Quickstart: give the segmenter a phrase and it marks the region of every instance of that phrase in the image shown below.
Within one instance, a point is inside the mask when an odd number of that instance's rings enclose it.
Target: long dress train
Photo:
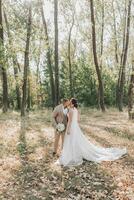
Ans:
[[[65,136],[63,148],[61,155],[58,161],[61,165],[66,166],[74,166],[82,164],[84,158],[85,159],[89,161],[97,162],[98,163],[102,161],[112,161],[118,159],[123,155],[127,153],[126,148],[122,149],[118,148],[107,148],[99,147],[90,142],[85,136],[81,130],[78,123],[78,110],[75,108],[73,108],[71,112],[73,112],[73,115],[71,124],[70,128],[70,132],[69,136],[67,133]]]

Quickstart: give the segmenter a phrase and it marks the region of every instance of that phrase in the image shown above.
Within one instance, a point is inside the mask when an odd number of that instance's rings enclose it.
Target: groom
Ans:
[[[57,127],[58,123],[63,123],[66,129],[67,123],[67,118],[68,108],[67,108],[69,105],[70,101],[67,99],[63,99],[62,103],[60,105],[56,106],[53,112],[53,117],[52,115],[53,121],[53,126],[55,130],[55,135],[54,148],[53,155],[56,155],[57,153],[57,151],[59,143],[60,138],[61,136],[62,144],[62,148],[63,146],[65,131],[61,133],[59,131],[58,133]]]

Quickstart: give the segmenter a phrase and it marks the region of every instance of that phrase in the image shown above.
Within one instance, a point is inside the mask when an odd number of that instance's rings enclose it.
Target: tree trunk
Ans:
[[[13,60],[14,75],[16,82],[16,91],[17,105],[17,109],[21,109],[21,95],[19,87],[18,78],[18,71],[19,65],[17,60],[17,56],[13,54],[15,53],[13,52],[12,60]],[[12,50],[13,45],[10,32],[8,20],[6,14],[4,10],[4,15],[7,31],[9,41],[9,45]]]
[[[100,102],[99,102],[101,109],[104,113],[105,110],[104,99],[104,92],[102,79],[101,75],[101,71],[99,67],[97,54],[96,47],[96,35],[95,26],[94,11],[94,7],[93,0],[90,0],[90,5],[91,15],[92,31],[92,39],[93,53],[95,66],[98,79],[99,86]]]
[[[113,8],[114,22],[114,30],[115,44],[115,60],[118,67],[119,62],[118,53],[118,48],[117,35],[116,21],[116,20],[114,6]]]
[[[104,6],[104,0],[102,0],[102,6],[101,4],[102,10],[102,17],[101,15],[102,19],[101,32],[101,42],[100,55],[101,59],[100,60],[100,68],[102,72],[102,62],[103,50],[104,36],[104,17],[105,13]]]
[[[40,98],[42,95],[42,86],[40,72],[40,68],[39,68],[41,57],[41,50],[42,36],[40,38],[39,50],[39,54],[37,59],[36,62],[37,67],[36,72],[36,77],[37,75],[36,82],[37,87],[38,85],[37,90],[37,102],[38,108],[40,108],[43,102],[40,103]]]
[[[125,46],[126,36],[125,38],[126,34],[126,30],[127,22],[126,24],[127,18],[127,0],[125,0],[125,4],[124,15],[125,16],[124,21],[123,37],[123,39],[122,43],[123,43],[121,56],[120,59],[119,73],[118,78],[116,90],[116,102],[117,106],[119,109],[119,111],[123,111],[123,94],[120,99],[120,95],[121,91],[120,92],[121,77],[123,68],[122,63],[123,56],[124,54]]]
[[[128,6],[127,17],[126,28],[125,33],[124,44],[121,57],[120,69],[119,73],[118,86],[117,85],[118,89],[118,96],[117,101],[118,99],[118,105],[119,111],[123,111],[123,101],[124,93],[125,77],[125,72],[126,68],[127,56],[128,51],[129,39],[130,25],[131,9],[131,4],[132,0],[129,0]]]
[[[32,9],[30,4],[29,9],[28,19],[27,28],[27,32],[26,45],[25,52],[24,65],[24,69],[23,84],[23,94],[22,101],[21,112],[21,116],[25,116],[26,107],[27,91],[27,85],[28,75],[29,61],[29,57],[30,41],[31,32],[32,18]]]
[[[73,97],[74,95],[73,83],[72,76],[72,69],[71,54],[71,37],[72,31],[74,24],[74,15],[73,18],[72,24],[70,28],[68,42],[68,57],[69,71],[69,75],[70,89],[70,96]]]
[[[133,60],[132,66],[132,70],[130,82],[129,86],[128,95],[128,109],[129,119],[134,119],[134,62]]]
[[[127,14],[128,16],[127,9],[127,0],[125,0],[125,4],[124,13],[124,23],[123,36],[122,47],[122,51],[120,61],[120,66],[122,63],[125,50],[126,40],[126,36],[127,22]]]
[[[43,100],[41,103],[40,97],[42,97],[42,84],[40,74],[39,66],[37,63],[37,79],[36,84],[39,86],[37,94],[37,104],[39,108],[40,108],[43,102]]]
[[[54,17],[55,33],[55,104],[56,106],[59,102],[59,58],[57,57],[59,57],[58,53],[59,55],[58,48],[58,0],[54,0]]]
[[[102,0],[101,5],[102,9],[101,7],[101,19],[102,17],[101,21],[102,19],[101,30],[101,38],[100,45],[101,43],[100,50],[100,65],[99,63],[100,67],[101,74],[102,72],[102,62],[103,50],[104,36],[104,16],[105,12],[104,7],[104,0]],[[100,97],[99,86],[98,88],[98,96],[97,94],[98,100],[98,109],[100,109]]]
[[[31,88],[30,75],[30,69],[28,65],[28,80],[27,84],[28,88],[27,86],[28,93],[27,100],[27,110],[28,112],[31,108]]]
[[[47,56],[46,54],[47,58],[47,64],[49,72],[50,80],[51,92],[52,100],[52,104],[54,105],[52,105],[54,108],[55,102],[55,87],[54,82],[53,71],[52,67],[51,54],[51,50],[50,46],[48,33],[47,26],[44,14],[43,6],[43,2],[41,0],[41,9],[40,7],[41,11],[41,13],[44,29],[45,33],[45,37],[47,49]]]
[[[118,88],[118,87],[120,79],[120,73],[119,62],[118,47],[117,33],[116,18],[115,14],[114,1],[112,3],[113,17],[114,27],[113,25],[114,29],[114,33],[115,41],[114,47],[115,45],[115,61],[117,69],[119,68],[118,83],[117,81],[116,92],[116,104],[118,107],[118,103],[117,103],[119,98],[118,93],[119,95]]]
[[[3,26],[2,10],[2,0],[0,0],[0,65],[2,73],[2,81],[3,97],[3,112],[7,112],[8,108],[8,90],[7,75],[6,64],[4,60],[4,41]]]

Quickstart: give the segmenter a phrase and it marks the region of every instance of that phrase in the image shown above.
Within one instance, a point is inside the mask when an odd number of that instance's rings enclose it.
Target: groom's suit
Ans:
[[[67,111],[68,113],[67,107],[65,110],[63,104],[59,104],[61,105],[56,106],[53,112],[52,120],[53,122],[53,126],[55,130],[55,135],[54,150],[55,154],[57,152],[60,136],[62,139],[62,146],[63,148],[64,137],[64,133],[60,134],[56,129],[57,124],[59,123],[63,123],[65,126],[66,128],[67,124]]]

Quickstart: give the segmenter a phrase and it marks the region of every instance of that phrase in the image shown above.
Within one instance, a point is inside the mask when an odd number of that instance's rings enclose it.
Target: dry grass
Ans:
[[[129,121],[128,120],[127,112],[121,113],[117,112],[115,109],[109,110],[104,114],[97,110],[85,109],[81,109],[81,126],[84,132],[90,140],[98,145],[109,147],[110,146],[118,146],[122,147],[126,146],[128,151],[128,155],[114,162],[104,162],[100,165],[84,161],[83,165],[75,168],[62,168],[55,165],[56,158],[52,158],[53,142],[53,130],[51,126],[51,110],[45,110],[33,112],[25,119],[21,119],[19,113],[15,112],[11,112],[7,114],[0,114],[0,195],[0,199],[3,200],[47,200],[52,199],[67,200],[72,199],[83,200],[87,199],[96,200],[134,200],[134,128],[134,123]]]

